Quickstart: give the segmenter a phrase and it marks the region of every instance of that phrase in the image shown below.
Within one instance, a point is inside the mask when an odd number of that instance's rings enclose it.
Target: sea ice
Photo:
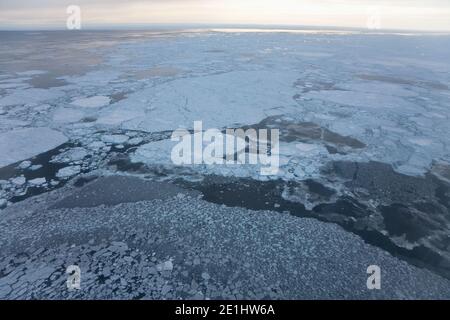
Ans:
[[[310,92],[304,96],[311,99],[316,99],[328,101],[338,104],[348,105],[368,109],[384,109],[382,110],[400,108],[404,110],[417,110],[417,106],[399,97],[386,95],[381,93],[351,91],[331,90],[326,91]]]
[[[110,102],[110,98],[106,96],[92,96],[94,97],[83,98],[77,99],[72,102],[73,105],[86,108],[97,108],[105,106],[109,104]]]
[[[344,155],[305,145],[282,146],[281,163],[285,174],[287,170],[298,177],[301,173],[319,172],[318,168],[328,161],[338,160],[359,161],[379,161],[393,165],[396,171],[413,175],[420,175],[427,171],[434,160],[450,160],[450,136],[448,132],[450,81],[447,72],[450,68],[448,46],[436,47],[432,36],[407,37],[396,35],[382,35],[375,37],[365,35],[325,34],[239,33],[199,32],[188,36],[172,34],[169,41],[163,36],[111,45],[103,57],[105,62],[93,71],[78,75],[63,76],[70,84],[63,87],[47,89],[24,88],[31,79],[42,72],[33,70],[0,76],[0,132],[6,132],[23,126],[52,127],[56,125],[69,137],[77,138],[72,128],[91,127],[105,135],[112,135],[117,129],[142,131],[152,133],[191,127],[194,121],[202,120],[205,128],[223,128],[254,124],[271,115],[288,115],[301,122],[312,122],[342,135],[351,137],[364,143],[365,147]],[[142,143],[140,139],[127,141],[123,138],[109,142],[117,145]],[[90,149],[105,149],[102,141],[88,140],[85,146],[92,144]],[[219,171],[241,174],[246,170],[217,167]],[[133,157],[138,157],[143,151],[157,146],[144,145]],[[112,96],[116,93],[127,93],[118,100]],[[155,160],[147,153],[147,164]],[[48,103],[48,108],[38,109],[42,103]],[[296,159],[300,163],[294,168],[291,161]],[[419,40],[423,45],[419,50],[416,45]]]
[[[75,147],[75,148],[70,149],[58,155],[51,160],[51,162],[62,163],[66,162],[65,163],[83,160],[88,154],[88,152],[83,148],[79,147]]]
[[[26,84],[16,83],[1,83],[0,85],[0,89],[23,89],[29,87],[31,87],[30,86]]]
[[[292,83],[296,77],[293,72],[237,71],[228,73],[194,78],[184,78],[165,83],[153,88],[144,89],[129,95],[127,99],[120,101],[109,108],[101,112],[97,122],[101,124],[119,124],[122,128],[131,130],[154,131],[174,130],[181,127],[190,127],[194,121],[202,120],[208,128],[219,128],[232,125],[237,123],[246,124],[257,122],[273,112],[278,114],[296,107],[292,97],[295,91],[285,83]]]
[[[80,121],[85,115],[86,114],[82,110],[78,110],[70,108],[59,108],[53,112],[53,119],[55,122],[64,123],[71,123]]]
[[[18,75],[23,76],[31,76],[43,74],[47,73],[47,71],[39,70],[27,70],[29,71],[19,72],[17,73]]]
[[[74,166],[72,166],[66,167],[61,169],[57,172],[56,177],[63,179],[71,177],[77,174],[81,171],[81,167],[78,165]]]
[[[46,179],[44,178],[36,178],[29,181],[29,182],[31,186],[38,186],[42,185],[46,183]]]
[[[122,144],[126,143],[129,139],[130,138],[126,135],[106,135],[102,136],[102,141],[106,143],[116,144]]]
[[[13,130],[0,134],[0,167],[2,167],[13,163],[27,159],[52,149],[64,143],[68,140],[66,136],[60,132],[49,128],[41,127],[37,127],[35,128],[26,128]]]
[[[17,89],[12,93],[0,99],[0,106],[10,106],[26,104],[36,104],[56,99],[63,96],[63,92],[53,89],[27,88],[29,89]]]
[[[22,161],[24,162],[20,163],[19,168],[22,169],[26,169],[30,167],[32,163],[30,162],[32,161]]]
[[[17,186],[21,186],[25,184],[26,182],[26,178],[24,176],[20,176],[15,178],[14,178],[11,180],[12,184],[16,185]]]

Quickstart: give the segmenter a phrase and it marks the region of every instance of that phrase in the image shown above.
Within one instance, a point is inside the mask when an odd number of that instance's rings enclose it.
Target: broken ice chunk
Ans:
[[[127,142],[129,138],[128,136],[124,135],[106,135],[102,136],[102,141],[106,143],[115,144],[123,144]]]
[[[18,176],[20,177],[13,178],[11,181],[14,185],[19,186],[21,186],[25,184],[26,182],[26,180],[24,176]]]
[[[81,107],[90,108],[96,108],[105,106],[109,104],[110,102],[110,98],[106,96],[93,96],[93,97],[77,99],[72,102],[71,104]]]
[[[32,161],[23,161],[21,164],[20,162],[19,169],[26,169],[30,167],[32,163],[30,162]]]
[[[71,162],[83,160],[87,155],[88,157],[88,153],[84,148],[80,147],[77,147],[70,149],[60,154],[50,161],[56,163]]]
[[[30,185],[33,186],[38,186],[42,185],[46,183],[46,179],[44,178],[35,178],[37,179],[33,179],[29,181]]]
[[[64,179],[67,178],[71,177],[77,174],[81,171],[81,167],[78,165],[74,166],[72,166],[63,168],[58,171],[56,175],[56,177]]]

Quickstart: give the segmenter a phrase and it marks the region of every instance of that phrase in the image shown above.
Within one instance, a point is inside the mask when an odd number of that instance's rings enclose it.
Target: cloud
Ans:
[[[383,29],[414,29],[443,30],[450,31],[450,0],[399,0],[395,1],[375,0],[146,0],[25,0],[0,0],[0,27],[25,25],[31,28],[46,25],[61,26],[65,25],[66,14],[65,10],[68,5],[79,5],[82,10],[83,25],[115,25],[165,23],[245,24],[267,24],[312,25],[352,27],[365,27],[368,8],[375,6],[379,8]]]

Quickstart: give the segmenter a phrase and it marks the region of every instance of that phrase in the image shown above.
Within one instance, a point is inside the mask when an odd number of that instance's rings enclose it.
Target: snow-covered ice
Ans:
[[[58,171],[56,175],[59,178],[63,178],[63,179],[71,177],[77,174],[81,171],[81,167],[77,165],[76,166],[72,166],[63,168]]]
[[[72,102],[73,105],[86,108],[97,108],[105,106],[109,104],[110,102],[110,98],[105,96],[94,96],[92,97],[84,98],[80,98],[73,101]]]
[[[38,186],[42,185],[46,183],[46,179],[44,178],[36,178],[29,181],[29,182],[31,186]]]
[[[58,131],[43,127],[38,127],[36,128],[31,128],[17,129],[0,134],[0,154],[2,155],[0,158],[0,167],[2,167],[23,160],[27,159],[52,149],[64,143],[68,140],[64,134]]]
[[[115,144],[122,144],[126,143],[129,139],[130,138],[126,135],[122,135],[116,134],[118,135],[106,135],[102,136],[102,141],[106,143]]]
[[[127,99],[121,101],[101,112],[101,115],[97,122],[101,124],[116,124],[123,128],[132,130],[153,131],[173,130],[182,127],[191,127],[194,121],[203,119],[204,125],[213,128],[219,128],[233,124],[246,124],[258,121],[267,115],[292,111],[295,107],[295,103],[291,100],[296,91],[285,84],[295,81],[296,73],[287,71],[278,73],[263,71],[255,71],[247,72],[237,71],[222,74],[191,78],[186,78],[164,83],[155,88],[148,88],[129,95]],[[126,113],[124,117],[119,116]]]
[[[24,89],[17,89],[12,92],[4,97],[0,98],[0,106],[10,106],[27,104],[38,103],[46,102],[55,100],[63,96],[63,92],[60,91],[53,88],[51,89],[28,88]]]
[[[30,87],[29,80],[46,72],[42,67],[18,73],[12,73],[1,79],[3,93],[0,99],[0,125],[3,133],[19,126],[46,126],[60,130],[70,137],[72,129],[90,127],[102,130],[130,130],[151,133],[192,127],[194,121],[202,120],[206,128],[223,128],[254,124],[272,115],[290,115],[295,121],[312,122],[344,136],[350,136],[364,143],[368,147],[348,155],[323,154],[320,161],[311,161],[310,166],[316,166],[314,172],[325,163],[340,158],[357,161],[379,161],[391,164],[399,172],[411,175],[424,175],[435,160],[450,162],[450,135],[448,131],[450,88],[448,55],[450,48],[444,45],[434,46],[436,39],[422,35],[367,35],[355,33],[282,33],[256,32],[198,32],[187,34],[170,34],[170,42],[164,37],[138,37],[133,41],[122,41],[108,47],[104,54],[103,63],[85,73],[60,77],[69,83],[65,86],[43,89]],[[123,145],[126,140],[110,142],[118,145]],[[423,44],[419,50],[416,46],[417,40]]]
[[[193,31],[166,34],[113,32],[104,34],[78,33],[85,45],[78,50],[67,50],[66,42],[53,39],[49,32],[39,34],[52,44],[52,53],[41,57],[33,51],[42,41],[31,39],[30,59],[24,55],[18,71],[7,58],[0,61],[0,104],[0,167],[18,163],[4,171],[0,181],[0,207],[7,207],[32,195],[81,181],[74,176],[118,173],[186,183],[204,194],[211,192],[209,201],[242,207],[305,212],[327,221],[344,224],[355,232],[370,230],[404,250],[420,246],[443,259],[434,268],[449,266],[448,233],[448,186],[443,183],[450,180],[450,43],[448,35],[393,34],[348,32],[275,32],[256,30],[251,32]],[[171,154],[176,143],[170,140],[172,131],[180,128],[191,130],[195,121],[203,121],[203,129],[248,128],[277,128],[281,131],[279,147],[280,171],[273,177],[261,176],[260,165],[177,165],[172,162]],[[29,49],[12,41],[7,49],[24,53]],[[422,263],[430,263],[428,257],[418,256]],[[165,263],[170,257],[166,256],[157,263]],[[205,271],[204,280],[213,274]],[[398,216],[400,223],[389,221]],[[50,150],[47,155],[34,157]]]
[[[59,108],[54,111],[53,116],[53,121],[57,122],[66,123],[70,123],[79,122],[85,116],[85,112],[83,110],[79,110],[70,108]]]

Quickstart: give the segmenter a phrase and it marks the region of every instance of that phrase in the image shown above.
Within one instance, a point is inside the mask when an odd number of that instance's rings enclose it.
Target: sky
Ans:
[[[0,0],[0,29],[44,29],[48,28],[65,29],[67,16],[66,10],[69,5],[78,5],[81,10],[81,28],[116,26],[123,27],[139,24],[234,24],[322,26],[414,30],[437,31],[450,31],[450,0],[273,0],[81,0]]]

